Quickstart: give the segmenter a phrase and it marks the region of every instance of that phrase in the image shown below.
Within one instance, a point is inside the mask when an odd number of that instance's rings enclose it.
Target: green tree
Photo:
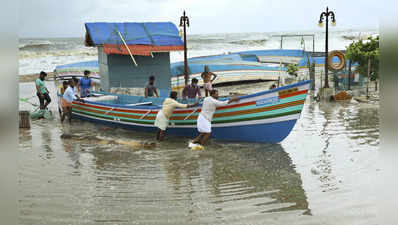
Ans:
[[[297,77],[297,73],[298,69],[296,65],[292,64],[289,64],[287,68],[287,72],[289,75],[293,75]]]
[[[369,57],[371,61],[370,80],[375,81],[379,78],[379,35],[375,38],[369,37],[366,41],[360,40],[356,42],[351,43],[347,48],[346,57],[354,63],[359,63],[355,71],[364,76],[367,76],[368,70],[368,63]]]

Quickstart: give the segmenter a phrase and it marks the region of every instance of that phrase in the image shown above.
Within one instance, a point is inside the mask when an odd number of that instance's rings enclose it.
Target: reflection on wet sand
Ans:
[[[365,148],[360,145],[366,145],[377,146],[379,142],[378,109],[378,107],[370,105],[366,107],[361,107],[344,102],[340,103],[330,103],[308,104],[308,110],[309,118],[312,118],[307,123],[312,125],[308,128],[315,130],[314,134],[318,133],[323,140],[324,145],[318,155],[315,165],[311,170],[314,175],[318,176],[321,183],[320,187],[323,192],[334,191],[339,190],[338,186],[342,181],[336,177],[333,171],[335,166],[333,162],[336,153],[334,149],[338,146],[340,150],[347,150],[355,152]],[[361,142],[353,144],[345,141],[347,138],[355,141],[360,140]],[[316,118],[321,114],[322,118]]]
[[[73,220],[63,214],[71,207],[75,207],[76,223],[84,217],[79,212],[84,213],[85,220],[99,223],[108,222],[127,222],[135,221],[140,224],[153,223],[165,224],[178,223],[215,223],[250,219],[254,216],[266,217],[266,213],[282,211],[291,212],[298,215],[308,211],[308,205],[299,175],[295,170],[290,158],[280,145],[211,143],[204,151],[193,151],[186,148],[186,141],[174,137],[158,146],[148,149],[144,144],[140,150],[113,140],[103,146],[97,136],[88,135],[93,131],[88,129],[70,134],[52,135],[52,142],[61,143],[50,151],[48,147],[48,134],[44,128],[32,131],[34,137],[38,135],[44,153],[56,151],[52,157],[47,158],[59,173],[70,175],[55,177],[53,182],[58,184],[35,190],[23,189],[24,194],[22,208],[25,213],[22,217],[23,224],[36,221],[36,213],[43,211],[52,211],[46,218],[50,221],[66,222]],[[53,202],[63,202],[66,197],[71,195],[78,196],[82,200],[65,205],[57,205],[55,210],[44,204],[28,207],[33,202],[41,201],[44,193]],[[124,135],[116,130],[110,134],[101,134],[102,140],[115,139]],[[27,173],[23,173],[24,183],[29,180],[39,186],[40,181],[36,180]],[[41,162],[32,155],[25,161],[35,164]],[[40,177],[53,177],[54,173],[47,170],[48,173],[42,173]],[[60,163],[57,158],[64,154],[66,158]],[[138,143],[149,143],[151,139],[147,139]],[[26,207],[30,209],[32,213],[27,213]],[[253,221],[261,222],[258,218]]]

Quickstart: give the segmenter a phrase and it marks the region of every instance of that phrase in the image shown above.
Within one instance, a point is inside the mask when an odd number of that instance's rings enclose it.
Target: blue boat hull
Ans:
[[[288,136],[295,124],[297,119],[263,124],[257,124],[237,126],[225,127],[213,127],[211,137],[222,140],[235,141],[248,142],[271,143],[278,143]],[[77,114],[73,114],[73,118],[76,118],[88,121],[102,124],[110,126],[115,126],[123,128],[128,129],[147,132],[151,132],[155,134],[157,128],[153,127],[138,126],[130,124],[122,124],[115,122],[92,118],[84,116],[81,116]],[[196,137],[199,133],[196,128],[167,128],[166,135],[172,135],[188,137]]]

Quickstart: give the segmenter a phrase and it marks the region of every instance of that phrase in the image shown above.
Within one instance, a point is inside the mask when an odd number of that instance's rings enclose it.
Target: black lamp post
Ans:
[[[188,73],[188,69],[187,54],[187,50],[186,33],[186,26],[190,27],[189,26],[189,19],[186,15],[184,9],[183,15],[180,19],[180,27],[183,27],[184,45],[184,73],[185,85],[189,84],[188,83],[188,78],[189,80]]]
[[[322,27],[323,23],[323,18],[326,17],[326,30],[325,49],[325,83],[324,87],[327,88],[329,88],[328,77],[328,20],[329,16],[331,16],[332,21],[332,25],[335,26],[336,22],[334,12],[328,10],[328,6],[326,9],[326,12],[322,12],[320,16],[319,22],[319,26]]]

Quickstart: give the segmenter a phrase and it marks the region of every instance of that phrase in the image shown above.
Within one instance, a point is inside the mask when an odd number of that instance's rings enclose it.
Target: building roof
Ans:
[[[124,40],[132,54],[137,55],[150,55],[151,52],[162,51],[178,51],[183,50],[183,41],[182,41],[177,28],[172,22],[157,22],[135,23],[115,23],[98,22],[94,23],[85,23],[86,33],[85,42],[86,46],[103,46],[105,54],[121,54],[128,55],[129,53],[123,41]]]

